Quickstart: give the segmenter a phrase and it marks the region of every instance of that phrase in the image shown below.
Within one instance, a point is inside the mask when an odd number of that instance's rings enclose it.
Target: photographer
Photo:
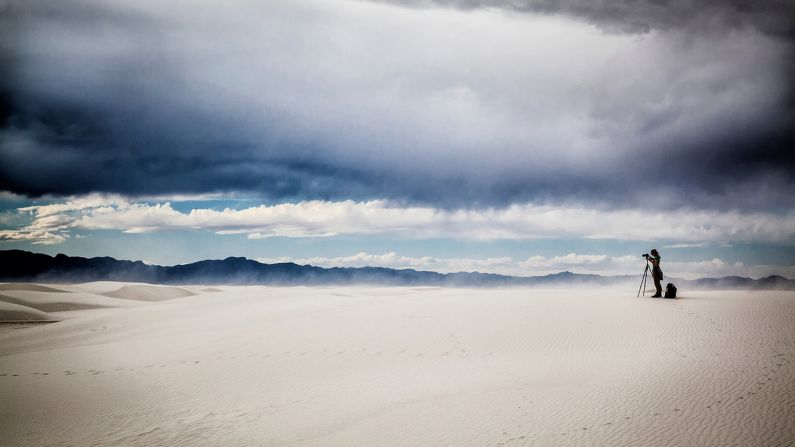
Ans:
[[[656,249],[652,249],[650,252],[651,256],[647,255],[646,256],[647,261],[651,262],[652,266],[652,276],[656,290],[656,293],[652,297],[662,297],[662,289],[661,282],[663,279],[663,273],[660,267],[660,263],[661,257]]]

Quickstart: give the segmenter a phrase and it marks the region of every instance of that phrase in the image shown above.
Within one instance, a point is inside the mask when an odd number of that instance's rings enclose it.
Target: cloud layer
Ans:
[[[443,7],[470,10],[492,8],[525,13],[561,15],[575,17],[600,26],[611,31],[631,33],[649,32],[653,30],[686,29],[703,32],[705,28],[719,30],[747,27],[753,27],[765,33],[785,37],[794,37],[795,5],[785,0],[760,0],[752,2],[737,0],[668,0],[660,1],[616,0],[383,0],[387,3],[413,7]]]
[[[0,240],[29,240],[40,243],[61,243],[75,230],[118,230],[130,233],[177,230],[207,230],[222,234],[245,234],[252,239],[271,237],[326,237],[340,235],[370,235],[385,234],[400,238],[450,238],[484,240],[507,239],[544,239],[579,238],[651,241],[675,241],[679,243],[731,242],[766,242],[792,245],[795,241],[795,211],[781,213],[687,210],[651,212],[638,209],[622,210],[527,204],[476,210],[450,210],[439,208],[402,205],[381,200],[362,202],[307,201],[234,209],[194,208],[184,212],[176,209],[168,202],[135,202],[123,197],[94,194],[47,205],[37,205],[20,208],[19,212],[30,214],[32,221],[25,226],[0,232]]]
[[[490,208],[531,202],[673,209],[703,207],[719,211],[789,209],[795,192],[792,120],[790,15],[782,14],[789,3],[761,2],[744,8],[737,2],[674,2],[663,7],[654,2],[421,2],[461,8],[412,8],[358,1],[177,2],[59,1],[9,1],[0,13],[0,81],[0,189],[29,194],[81,194],[95,191],[131,194],[250,192],[272,200],[370,201],[384,199],[437,208]]]

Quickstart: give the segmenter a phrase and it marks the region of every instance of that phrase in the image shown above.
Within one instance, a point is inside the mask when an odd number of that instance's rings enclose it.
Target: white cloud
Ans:
[[[636,209],[603,209],[578,206],[560,206],[527,204],[477,210],[450,210],[416,206],[402,206],[381,200],[363,202],[345,201],[308,201],[257,206],[240,209],[195,208],[185,212],[174,209],[170,203],[138,203],[121,197],[93,194],[69,199],[64,202],[24,207],[18,210],[33,216],[30,224],[15,230],[5,230],[0,236],[4,239],[27,239],[50,243],[63,242],[71,229],[90,230],[118,230],[128,233],[194,229],[214,231],[219,234],[245,234],[252,239],[271,237],[326,237],[338,235],[360,235],[387,234],[402,238],[423,238],[440,237],[478,240],[511,239],[579,238],[637,240],[677,240],[682,244],[726,241],[792,243],[795,239],[795,210],[782,214],[759,212],[681,210],[653,213]],[[577,265],[599,262],[599,259],[579,256],[560,259],[560,264]],[[528,265],[541,260],[531,258]]]
[[[4,190],[0,190],[0,201],[19,201],[26,200],[25,196],[8,191]]]
[[[402,207],[386,201],[344,202],[311,201],[258,206],[241,209],[223,209],[197,208],[183,213],[168,203],[138,203],[123,197],[93,194],[66,199],[62,202],[23,207],[18,211],[33,217],[30,223],[17,229],[0,230],[0,240],[30,241],[36,244],[58,244],[71,237],[82,238],[84,234],[69,234],[77,230],[117,230],[129,233],[196,229],[213,231],[221,235],[244,234],[251,239],[270,237],[326,237],[336,235],[388,234],[398,238],[442,237],[468,239],[596,238],[650,240],[654,238],[684,241],[668,247],[701,247],[709,241],[723,245],[727,240],[791,243],[795,237],[795,214],[683,211],[653,214],[638,210],[605,210],[573,206],[563,207],[530,204],[483,210],[447,210],[424,207]],[[443,272],[474,271],[522,276],[555,273],[566,270],[581,273],[619,275],[641,273],[645,264],[638,255],[612,256],[601,254],[570,253],[551,257],[535,255],[519,261],[511,257],[473,258],[452,257],[448,258],[402,256],[395,252],[376,254],[361,252],[350,256],[296,258],[260,258],[262,262],[291,262],[329,267],[333,266],[410,268]],[[662,265],[667,276],[687,278],[734,275],[756,277],[778,274],[788,277],[795,277],[795,266],[730,264],[718,258],[703,261],[679,262],[673,257],[666,257]],[[654,231],[637,224],[654,220]]]
[[[745,277],[757,278],[772,275],[780,275],[789,278],[795,278],[795,266],[766,265],[762,264],[756,265],[747,265],[741,262],[729,263],[717,258],[711,260],[687,262],[669,262],[666,266],[663,262],[664,270],[667,275],[690,279],[704,277],[742,276]]]
[[[522,262],[520,265],[529,268],[546,268],[554,266],[579,266],[598,265],[603,263],[608,259],[606,255],[582,255],[574,253],[570,253],[564,256],[557,256],[552,258],[548,258],[541,256],[533,256]]]
[[[60,232],[56,232],[35,230],[24,230],[4,230],[0,231],[0,241],[6,240],[9,241],[30,241],[34,244],[52,245],[62,243],[69,237],[68,233],[64,231]]]
[[[669,248],[673,249],[684,248],[703,248],[709,245],[705,242],[700,242],[698,243],[681,243],[663,246],[663,248]]]

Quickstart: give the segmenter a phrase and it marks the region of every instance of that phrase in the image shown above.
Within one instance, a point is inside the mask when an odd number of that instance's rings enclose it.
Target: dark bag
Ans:
[[[664,298],[676,298],[676,296],[677,288],[672,283],[668,283],[666,287],[666,291],[664,295]]]

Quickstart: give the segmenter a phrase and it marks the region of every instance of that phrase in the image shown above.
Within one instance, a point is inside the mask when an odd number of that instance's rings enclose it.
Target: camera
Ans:
[[[641,255],[643,257],[647,259],[649,258],[649,254],[647,253],[645,253]]]

